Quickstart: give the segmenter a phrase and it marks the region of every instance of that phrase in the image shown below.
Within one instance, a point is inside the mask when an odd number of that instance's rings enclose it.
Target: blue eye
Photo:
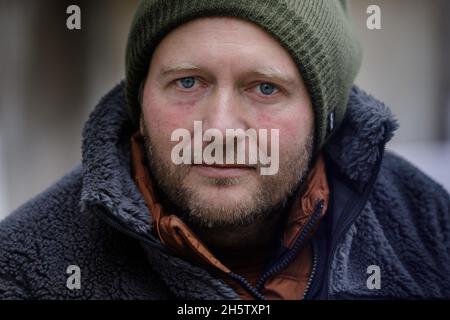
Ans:
[[[193,77],[187,77],[179,80],[179,82],[184,89],[191,89],[195,84],[195,78]]]
[[[259,90],[260,90],[262,94],[267,95],[272,95],[276,90],[276,89],[275,85],[268,83],[263,83],[259,85]]]

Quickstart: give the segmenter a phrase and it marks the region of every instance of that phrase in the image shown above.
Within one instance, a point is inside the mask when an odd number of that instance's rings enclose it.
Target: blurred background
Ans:
[[[137,0],[96,0],[86,1],[42,0],[0,0],[0,220],[31,197],[42,191],[81,160],[81,134],[83,125],[91,111],[102,96],[124,77],[124,55],[127,35]],[[351,0],[351,12],[356,28],[364,47],[364,61],[356,83],[388,105],[399,119],[400,127],[388,148],[405,157],[450,190],[450,47],[450,0]],[[70,31],[66,27],[66,9],[71,3],[81,7],[81,30]],[[368,6],[374,4],[381,8],[381,30],[367,30],[366,23]]]

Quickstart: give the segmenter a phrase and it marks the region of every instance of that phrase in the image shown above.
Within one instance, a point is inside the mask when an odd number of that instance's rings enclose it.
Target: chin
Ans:
[[[201,197],[194,203],[190,203],[190,209],[191,221],[198,225],[212,227],[220,227],[242,225],[243,222],[249,219],[248,213],[253,211],[254,204],[248,199],[240,201],[234,202],[236,200],[231,200],[226,197],[223,197],[215,201],[210,199],[203,201]]]
[[[205,203],[211,204],[211,206],[218,207],[224,207],[237,204],[248,202],[252,198],[255,187],[252,187],[247,184],[243,183],[238,183],[240,184],[222,186],[224,185],[207,184],[199,186],[193,189],[199,199]]]

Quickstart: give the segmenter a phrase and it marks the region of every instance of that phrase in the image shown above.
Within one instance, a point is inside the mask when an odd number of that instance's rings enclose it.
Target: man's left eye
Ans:
[[[193,77],[184,77],[186,78],[179,79],[178,82],[180,86],[184,89],[190,89],[194,87],[196,83],[196,79]]]
[[[268,83],[262,83],[258,85],[258,87],[259,91],[264,95],[268,95],[268,96],[273,94],[278,90],[276,86],[274,84]]]

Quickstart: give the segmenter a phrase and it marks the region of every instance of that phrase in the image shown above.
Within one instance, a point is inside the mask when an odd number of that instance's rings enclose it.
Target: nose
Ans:
[[[247,144],[246,133],[248,129],[251,129],[252,119],[252,115],[250,111],[247,107],[243,98],[232,86],[226,87],[218,87],[209,97],[201,109],[202,113],[203,134],[210,134],[214,135],[214,144],[216,148],[222,146],[223,149],[224,163],[234,163],[245,164],[248,158],[256,159],[256,152],[257,140],[250,137]],[[203,141],[203,148],[210,143],[206,141]],[[239,128],[244,134],[235,134]],[[222,136],[222,141],[217,139]],[[204,138],[210,141],[209,138]]]
[[[203,118],[202,118],[204,130],[213,129],[220,130],[224,137],[227,129],[248,129],[248,124],[245,118],[245,111],[241,102],[241,100],[237,92],[231,87],[226,87],[218,88],[209,98],[205,103],[203,110]]]

